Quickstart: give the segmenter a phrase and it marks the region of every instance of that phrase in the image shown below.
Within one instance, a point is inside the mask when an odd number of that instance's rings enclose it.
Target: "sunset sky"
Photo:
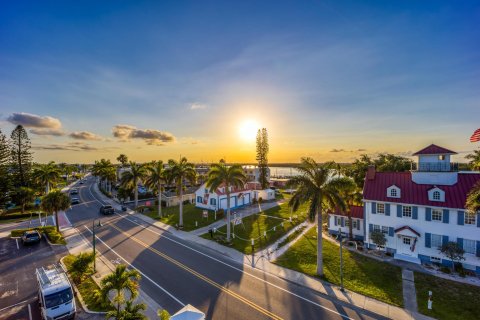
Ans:
[[[458,161],[479,145],[469,143],[469,137],[480,125],[480,3],[476,1],[331,1],[37,1],[0,1],[0,129],[9,136],[15,124],[22,124],[28,129],[37,162],[90,162],[102,158],[114,159],[122,152],[137,162],[186,156],[191,161],[216,161],[223,157],[229,162],[255,162],[255,133],[258,127],[267,127],[270,137],[270,162],[298,162],[301,156],[310,156],[319,161],[332,160],[347,162],[364,153],[388,152],[406,155],[434,143],[459,152]]]

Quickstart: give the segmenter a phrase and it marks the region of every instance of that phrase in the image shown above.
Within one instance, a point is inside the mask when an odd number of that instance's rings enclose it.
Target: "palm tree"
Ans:
[[[469,163],[473,171],[474,170],[479,170],[480,172],[480,149],[476,150],[475,149],[473,154],[469,154],[466,156],[465,157],[466,159],[470,159]]]
[[[341,190],[341,195],[344,200],[346,204],[346,211],[347,217],[349,221],[349,236],[350,240],[353,240],[353,229],[352,216],[351,207],[355,205],[361,205],[362,201],[362,194],[355,185],[353,185],[348,188]],[[353,184],[354,182],[351,178],[350,180],[351,180]]]
[[[125,167],[128,162],[128,157],[124,154],[120,154],[116,159],[121,165],[121,167]]]
[[[189,163],[185,157],[182,157],[178,162],[174,160],[169,160],[169,173],[171,180],[175,182],[178,192],[180,196],[179,215],[179,227],[182,228],[183,226],[183,190],[184,186],[183,184],[185,180],[189,181],[191,183],[195,182],[196,176],[196,171],[193,163]]]
[[[136,209],[138,205],[138,183],[144,179],[146,175],[146,166],[143,164],[138,164],[133,161],[129,162],[130,170],[125,172],[122,174],[121,183],[122,187],[127,188],[134,188],[135,204]]]
[[[230,194],[232,190],[231,188],[242,188],[244,185],[247,178],[241,166],[237,164],[231,166],[227,166],[224,162],[220,161],[219,163],[213,164],[212,163],[211,168],[208,174],[206,185],[210,190],[215,190],[222,185],[225,187],[225,191],[227,199],[227,241],[230,241],[231,207],[230,209]]]
[[[110,161],[110,160],[101,159],[100,161],[95,161],[95,163],[92,168],[92,174],[95,176],[100,178],[103,184],[103,189],[107,189],[107,183],[112,176],[112,173],[116,175],[115,171],[115,167]]]
[[[145,310],[146,310],[146,305],[144,303],[134,304],[132,300],[128,300],[130,301],[126,301],[125,308],[118,313],[117,312],[116,310],[109,311],[106,315],[106,319],[110,319],[113,318],[117,320],[144,320],[149,319],[141,312]]]
[[[64,211],[70,207],[70,198],[59,190],[54,190],[43,197],[41,205],[42,209],[46,212],[51,214],[54,213],[57,231],[59,232],[59,228],[58,213],[60,211]]]
[[[28,187],[20,187],[16,190],[15,195],[15,197],[19,202],[21,205],[21,212],[24,214],[26,205],[34,201],[34,199],[35,193],[33,189]]]
[[[50,186],[59,180],[61,174],[60,170],[53,161],[47,164],[40,164],[35,167],[33,171],[33,176],[35,181],[40,184],[45,186],[45,192],[47,195],[50,191]]]
[[[115,271],[105,277],[101,281],[101,287],[100,292],[102,297],[104,301],[108,300],[110,294],[113,292],[114,296],[113,298],[113,302],[116,303],[116,315],[118,316],[120,313],[120,306],[127,300],[124,295],[128,292],[130,296],[128,300],[132,300],[136,298],[139,292],[138,289],[139,285],[138,282],[141,277],[139,272],[135,269],[131,270],[127,270],[125,265],[118,265],[115,270]]]
[[[466,209],[471,212],[475,213],[479,211],[480,211],[480,182],[477,182],[468,194],[466,202]]]
[[[336,176],[332,162],[321,166],[310,158],[302,158],[301,164],[297,169],[301,174],[290,179],[287,184],[288,187],[296,187],[296,190],[289,202],[289,207],[290,205],[295,212],[302,203],[309,203],[309,216],[312,221],[317,217],[317,274],[321,277],[323,274],[322,243],[322,213],[325,208],[333,209],[337,207],[344,211],[346,207],[345,201],[341,198],[341,191],[347,189],[352,188],[353,180],[346,178]]]
[[[162,217],[162,204],[161,206],[163,188],[163,184],[168,181],[167,172],[168,172],[164,167],[162,160],[157,162],[153,161],[147,168],[147,177],[145,181],[146,186],[157,191],[158,193],[158,213],[159,217]]]

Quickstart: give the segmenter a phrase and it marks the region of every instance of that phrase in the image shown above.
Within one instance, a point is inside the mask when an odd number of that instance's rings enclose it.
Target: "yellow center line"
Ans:
[[[249,300],[203,275],[185,265],[165,254],[152,247],[129,233],[122,230],[113,224],[109,220],[108,224],[123,234],[130,239],[136,242],[142,246],[158,255],[181,268],[194,275],[200,279],[208,283],[224,292],[241,301],[248,305],[254,309],[264,314],[272,319],[282,320],[282,318],[269,311]]]

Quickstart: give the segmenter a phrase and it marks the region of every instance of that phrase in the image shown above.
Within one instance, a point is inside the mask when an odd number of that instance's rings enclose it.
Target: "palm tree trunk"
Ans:
[[[317,275],[319,276],[323,276],[323,248],[322,227],[322,213],[321,207],[317,209],[316,217],[317,215]]]
[[[49,186],[49,181],[47,181],[46,188],[46,194],[48,194],[50,189]]]
[[[54,213],[55,217],[56,229],[58,233],[59,231],[59,223],[58,218],[58,214],[56,211]]]
[[[180,205],[179,222],[179,226],[182,227],[183,227],[183,185],[184,184],[180,183]]]
[[[230,193],[227,191],[226,196],[227,194],[227,241],[230,241],[231,237],[231,217],[230,200]],[[229,190],[229,188],[227,185],[225,190]]]
[[[160,182],[158,188],[159,189],[158,192],[158,213],[159,217],[162,217],[162,209],[161,200],[162,196],[161,194],[162,186]]]
[[[138,206],[138,188],[139,187],[135,186],[134,194],[135,200],[134,198],[135,202],[134,202],[135,204],[135,211]]]

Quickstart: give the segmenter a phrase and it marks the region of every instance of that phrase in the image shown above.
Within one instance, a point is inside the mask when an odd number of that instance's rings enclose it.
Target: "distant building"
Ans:
[[[252,181],[259,182],[260,180],[260,170],[258,166],[250,165],[246,165],[241,167],[243,168],[245,174],[247,177],[247,181]],[[267,182],[271,181],[270,180],[270,168],[267,167]]]
[[[206,186],[206,182],[200,186],[200,187],[195,193],[196,207],[212,210],[227,209],[227,203],[226,188],[223,184],[216,190],[209,190]],[[242,188],[238,188],[230,187],[230,207],[231,209],[242,207],[251,204],[254,195],[252,190],[246,185]]]
[[[369,248],[375,248],[375,244],[370,240],[370,233],[375,230],[385,233],[387,241],[385,248],[380,248],[392,253],[396,259],[404,260],[416,263],[440,263],[445,266],[451,266],[452,262],[439,252],[438,248],[446,242],[453,241],[465,250],[465,259],[461,262],[464,268],[480,273],[480,212],[470,213],[465,210],[465,204],[468,193],[480,178],[480,174],[473,172],[458,172],[458,166],[450,161],[450,156],[457,153],[433,144],[413,154],[419,158],[411,172],[376,172],[374,167],[370,167],[366,175],[363,193],[365,213],[365,242]]]
[[[349,225],[350,223],[347,213],[343,212],[338,207],[335,211],[329,212],[328,217],[327,223],[328,227],[328,232],[333,235],[338,235],[340,229],[343,237],[349,237],[350,233]],[[354,240],[358,240],[363,241],[365,232],[364,227],[364,211],[363,206],[351,206],[350,209],[351,210],[352,232]]]

